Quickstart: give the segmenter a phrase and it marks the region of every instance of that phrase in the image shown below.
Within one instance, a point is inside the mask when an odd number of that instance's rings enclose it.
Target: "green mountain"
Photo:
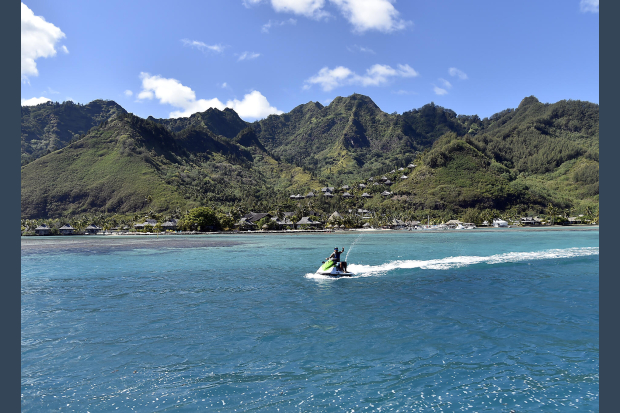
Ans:
[[[95,101],[88,105],[48,104],[22,109],[22,157],[39,158],[22,167],[22,216],[41,217],[93,212],[167,211],[205,205],[263,210],[304,208],[318,210],[361,208],[384,211],[461,213],[469,209],[540,211],[550,204],[560,208],[596,208],[598,204],[598,105],[579,101],[563,101],[545,105],[533,97],[525,98],[516,109],[507,109],[486,119],[461,115],[432,103],[399,115],[383,113],[369,97],[357,94],[336,98],[327,107],[313,101],[297,107],[290,112],[247,124],[231,109],[211,109],[184,119],[141,119],[127,113],[113,102]],[[288,195],[343,184],[352,186],[353,199],[315,197],[301,202],[290,200]],[[24,135],[47,128],[60,149],[46,153],[24,150]],[[67,138],[80,118],[84,124],[96,124],[85,134]],[[385,175],[394,182],[392,186],[371,184],[366,179]],[[417,167],[397,170],[414,162]],[[373,197],[361,198],[363,191]],[[379,195],[387,190],[391,195]]]
[[[356,94],[347,97],[337,97],[326,107],[317,102],[312,102],[296,107],[289,113],[271,116],[253,124],[259,137],[268,149],[285,161],[296,164],[314,172],[321,177],[338,184],[390,170],[396,165],[405,165],[412,160],[417,152],[429,147],[442,134],[452,131],[462,134],[466,133],[469,119],[457,117],[456,113],[433,104],[426,105],[420,109],[406,112],[402,115],[385,113],[367,96]]]
[[[204,204],[220,205],[259,201],[272,198],[275,189],[285,193],[307,187],[320,185],[308,173],[295,166],[278,163],[264,149],[251,129],[246,129],[232,140],[215,134],[202,126],[189,127],[175,134],[162,125],[124,113],[104,122],[82,138],[61,149],[46,155],[22,167],[21,182],[22,215],[26,218],[53,217],[90,212],[129,213],[142,210],[165,211],[190,208]]]
[[[64,147],[73,140],[77,140],[95,126],[117,114],[127,113],[121,106],[112,101],[96,100],[86,105],[76,104],[70,101],[59,103],[48,102],[34,106],[21,106],[21,161],[23,165],[48,153]]]

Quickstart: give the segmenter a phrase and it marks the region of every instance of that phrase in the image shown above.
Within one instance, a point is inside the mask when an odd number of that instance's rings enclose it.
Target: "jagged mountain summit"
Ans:
[[[563,101],[545,105],[533,97],[525,98],[516,109],[507,109],[488,118],[461,115],[433,103],[399,114],[386,114],[367,96],[355,94],[348,97],[338,97],[326,106],[314,101],[298,106],[289,112],[250,123],[243,121],[233,109],[209,109],[186,118],[170,119],[139,118],[128,113],[114,102],[98,100],[86,105],[48,103],[22,109],[22,215],[30,217],[55,216],[93,211],[126,212],[148,209],[166,210],[201,205],[231,205],[241,203],[263,205],[288,198],[289,193],[304,193],[325,186],[358,185],[370,177],[386,174],[415,162],[420,167],[408,172],[406,180],[391,174],[393,198],[365,198],[364,203],[413,209],[451,209],[485,207],[501,209],[522,206],[598,204],[598,105],[579,101]]]

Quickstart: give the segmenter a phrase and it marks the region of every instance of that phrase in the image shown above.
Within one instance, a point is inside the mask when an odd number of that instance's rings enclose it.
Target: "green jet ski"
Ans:
[[[318,274],[335,277],[350,277],[350,276],[356,275],[346,270],[347,266],[347,262],[340,262],[338,263],[332,260],[327,260],[317,271]]]

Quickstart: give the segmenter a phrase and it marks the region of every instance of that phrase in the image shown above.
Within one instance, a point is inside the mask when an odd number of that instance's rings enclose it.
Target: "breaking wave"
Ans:
[[[569,258],[595,255],[599,255],[599,247],[586,247],[582,248],[554,249],[540,251],[528,252],[513,252],[488,256],[461,256],[430,260],[398,260],[379,265],[348,264],[348,270],[353,273],[358,277],[382,274],[397,269],[413,269],[417,268],[421,269],[444,270],[463,267],[478,264],[493,264],[510,263],[546,259]],[[314,273],[307,273],[306,278],[327,279],[330,277]]]

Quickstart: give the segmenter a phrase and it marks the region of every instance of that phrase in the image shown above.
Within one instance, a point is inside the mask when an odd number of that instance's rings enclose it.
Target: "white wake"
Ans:
[[[530,252],[513,252],[488,256],[461,256],[430,260],[398,260],[379,265],[348,264],[348,270],[353,273],[358,277],[382,274],[397,269],[411,269],[418,268],[422,269],[443,270],[468,266],[478,264],[495,264],[546,259],[568,258],[595,255],[599,254],[599,247],[586,247],[582,248],[552,249],[547,250]],[[325,279],[330,277],[314,273],[308,273],[305,277],[312,278]]]

